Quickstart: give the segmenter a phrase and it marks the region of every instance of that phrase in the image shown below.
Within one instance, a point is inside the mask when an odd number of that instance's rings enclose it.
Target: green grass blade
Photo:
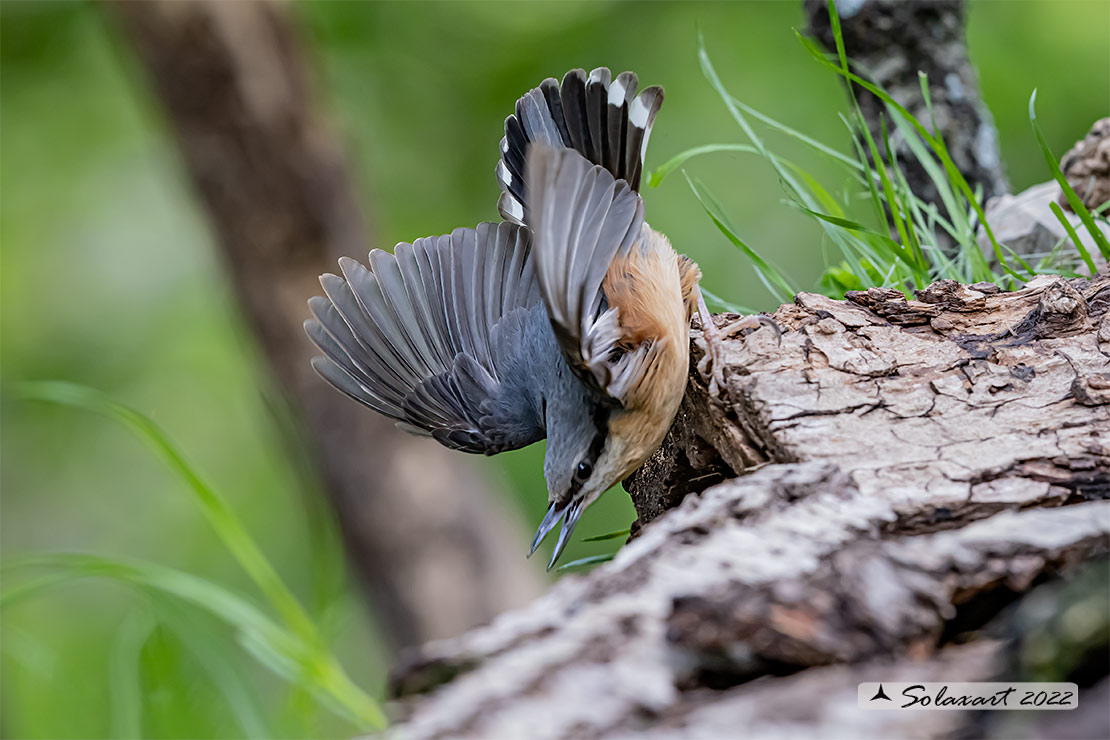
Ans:
[[[788,161],[783,160],[785,164],[793,170],[802,180],[821,206],[827,211],[835,216],[842,217],[845,215],[843,209],[838,202],[810,173]]]
[[[865,287],[863,283],[850,269],[846,269],[844,263],[827,267],[818,282],[818,290],[826,295],[835,299],[842,299],[847,290],[860,290]]]
[[[628,537],[630,533],[630,530],[626,528],[588,537],[582,539],[581,542],[596,542]]]
[[[932,243],[937,243],[936,225],[940,227],[958,247],[957,258],[941,257],[939,264],[934,260],[934,277],[950,276],[963,282],[991,281],[995,278],[985,257],[979,247],[977,234],[968,215],[969,206],[965,207],[962,195],[955,192],[943,169],[909,123],[893,107],[887,106],[887,111],[917,162],[922,166],[938,193],[941,203],[949,217],[944,218],[937,211],[935,204],[924,204],[915,195],[908,198],[914,216],[919,222],[919,227],[932,235]],[[928,95],[926,80],[923,73],[920,77],[923,87],[923,94]],[[965,264],[964,268],[954,267],[958,263]]]
[[[1093,217],[1068,182],[1061,170],[1038,124],[1035,109],[1036,90],[1034,89],[1029,102],[1029,119],[1039,145],[1050,170],[1063,191],[1066,198],[1074,213],[1078,215],[1105,259],[1110,260],[1110,242],[1095,223]]]
[[[732,103],[733,98],[724,87],[712,64],[704,45],[704,38],[699,30],[698,38],[699,58],[703,74],[721,97],[734,119],[761,154],[766,154],[767,150],[762,141],[741,113],[738,107]]]
[[[699,189],[692,179],[687,176],[687,180],[697,199],[716,226],[732,244],[738,248],[752,261],[756,268],[757,274],[772,295],[780,304],[791,301],[796,292],[785,278],[775,269],[757,252],[742,240],[724,221],[722,217],[718,217],[713,208],[707,203],[708,193],[703,194],[703,189]]]
[[[882,203],[882,199],[875,181],[877,177],[871,167],[867,167],[865,180],[875,213],[877,223],[887,224],[888,218]],[[867,162],[867,157],[855,133],[855,128],[847,119],[842,117],[843,121],[848,129],[850,138],[861,162]]]
[[[1062,209],[1057,202],[1053,201],[1050,204],[1050,208],[1059,221],[1063,226],[1069,238],[1074,245],[1089,270],[1093,277],[1097,271],[1094,261],[1086,247],[1080,240],[1070,221],[1066,217]]]
[[[885,246],[890,255],[901,262],[912,270],[915,266],[912,254],[902,245],[890,237],[870,229],[864,225],[849,219],[833,216],[799,206],[803,210],[813,217],[856,233],[864,234]]]
[[[929,134],[928,130],[906,109],[880,88],[850,71],[830,62],[815,44],[795,30],[796,37],[806,50],[820,63],[840,75],[864,88],[898,111],[937,155],[943,165],[946,175],[958,188],[976,212],[991,243],[1000,266],[1017,281],[1026,279],[1010,266],[986,218],[981,206],[977,201],[971,188],[949,155],[942,140]]]
[[[902,169],[899,167],[894,170],[897,178],[896,184],[901,194],[902,202],[907,210],[906,218],[907,228],[912,240],[912,245],[922,269],[928,272],[931,278],[936,274],[935,263],[930,259],[931,253],[926,246],[935,242],[935,235],[929,226],[920,206],[920,202],[912,190]]]
[[[799,183],[789,164],[770,151],[756,133],[739,106],[725,88],[714,68],[704,45],[704,40],[699,34],[699,58],[705,77],[715,89],[734,119],[759,151],[768,161],[778,175],[789,199],[815,210],[821,207],[814,195]],[[843,256],[862,279],[866,274],[859,255],[874,251],[863,240],[851,240],[844,232],[833,229],[830,225],[819,222],[826,234],[840,249]],[[719,208],[714,214],[711,209],[710,216],[721,223],[717,225],[735,245],[736,232],[723,217]],[[768,283],[773,282],[769,276],[757,268],[757,273],[769,291],[782,302],[783,296],[781,286],[773,287]]]
[[[846,231],[825,220],[817,219],[826,236],[839,248],[843,260],[861,284],[867,279],[867,263],[874,264],[880,262],[880,251],[875,248],[874,240],[860,238],[850,230]],[[844,210],[832,195],[809,173],[793,164],[784,160],[785,164],[796,172],[822,208],[835,218],[845,218]],[[812,216],[819,209],[810,207],[798,200],[792,200],[788,205],[799,208],[808,215]],[[842,278],[837,278],[838,284],[846,284]]]
[[[608,562],[614,559],[616,553],[608,553],[606,554],[594,555],[575,560],[557,567],[557,571],[564,571],[603,563]]]
[[[0,595],[0,606],[8,607],[18,598],[24,598],[37,590],[60,582],[99,577],[169,595],[201,607],[243,634],[255,635],[277,653],[289,656],[303,655],[306,651],[305,643],[279,625],[248,600],[216,584],[188,573],[150,563],[109,558],[79,553],[57,553],[27,557],[4,563],[3,573],[26,569],[51,571],[61,577],[50,579],[40,578],[32,581],[32,587],[4,590]]]
[[[111,737],[121,740],[139,739],[143,737],[143,699],[141,665],[141,656],[143,648],[154,627],[154,621],[142,611],[133,611],[124,618],[113,639],[108,668],[109,710]]]
[[[949,216],[949,220],[960,218],[964,220],[966,226],[967,216],[966,211],[961,205],[960,199],[953,190],[950,182],[935,157],[925,146],[913,128],[899,112],[887,105],[887,111],[917,162],[921,165],[938,191],[941,202]],[[966,242],[957,240],[962,244],[966,246]]]
[[[647,178],[648,187],[658,187],[666,177],[683,165],[688,160],[696,156],[709,153],[726,152],[742,152],[760,154],[759,150],[749,145],[737,144],[712,144],[692,148],[679,153],[650,173]]]
[[[333,657],[322,652],[316,644],[307,641],[273,621],[251,602],[223,587],[191,574],[154,564],[75,553],[59,553],[48,555],[34,556],[2,564],[5,575],[16,569],[46,569],[66,574],[66,579],[37,579],[33,583],[39,588],[66,580],[100,577],[135,586],[154,593],[167,594],[204,609],[235,629],[242,643],[262,664],[290,682],[306,685],[319,700],[361,727],[379,729],[385,728],[385,717],[377,703],[353,684]],[[6,590],[0,594],[0,606],[8,606],[14,601],[12,590]],[[31,594],[28,588],[17,589],[14,595],[21,598]]]
[[[227,704],[248,739],[261,740],[281,735],[271,728],[258,697],[252,690],[249,678],[243,674],[231,659],[231,651],[227,650],[228,640],[192,615],[186,614],[178,605],[167,599],[153,601],[153,606],[161,625],[169,629],[190,652]]]
[[[148,417],[94,389],[66,382],[35,382],[19,385],[20,394],[25,398],[85,409],[116,419],[131,429],[159,455],[187,486],[211,525],[240,564],[291,628],[307,640],[317,640],[316,628],[295,597],[285,585],[225,499],[206,483],[176,448],[161,428]]]
[[[841,163],[858,172],[862,172],[866,167],[858,161],[764,114],[734,97],[730,96],[732,103],[740,108],[745,112],[782,133],[803,143],[817,151],[831,158],[835,159]]]
[[[780,161],[770,152],[756,133],[741,111],[733,102],[733,98],[724,86],[714,68],[704,45],[704,39],[699,32],[699,60],[705,77],[714,88],[734,119],[759,152],[766,158],[790,190],[794,191],[797,196],[802,197],[804,191]]]
[[[14,585],[4,584],[4,588],[0,592],[0,609],[12,606],[26,598],[36,596],[39,592],[50,589],[57,585],[68,583],[75,579],[71,573],[63,571],[54,571],[32,578],[24,578],[21,583]],[[8,569],[9,563],[4,563],[0,568]]]
[[[0,657],[18,665],[20,671],[34,676],[36,680],[46,682],[56,677],[60,646],[49,644],[37,634],[23,630],[10,620],[3,624],[3,640],[0,640]],[[12,681],[13,673],[7,673],[5,681]]]
[[[965,218],[967,229],[964,233],[964,238],[958,241],[962,252],[969,260],[976,280],[994,280],[995,277],[978,246],[978,234],[971,221],[971,217]],[[989,237],[996,252],[999,246],[1025,271],[1026,275],[1031,275],[1035,272],[1026,261],[1007,245],[999,245],[994,236],[980,205],[982,198],[982,185],[978,183],[973,194],[967,196],[972,209],[981,220],[984,231]],[[933,130],[938,132],[935,141],[939,146],[945,159],[945,168],[957,169],[949,156],[931,104],[931,96],[927,75],[923,72],[919,72],[919,83]],[[968,185],[960,172],[961,192],[966,192]],[[1003,269],[1009,269],[1004,259],[999,262]],[[1016,279],[1016,271],[1010,271],[1010,276]],[[906,140],[916,141],[918,137],[914,136]],[[894,116],[899,114],[888,106]],[[924,160],[931,163],[931,157]]]
[[[830,27],[834,36],[837,55],[842,68],[848,69],[847,59],[845,47],[843,40],[836,0],[828,0],[828,13],[830,17]]]
[[[758,313],[758,311],[726,300],[709,291],[703,286],[699,285],[699,289],[706,301],[708,307],[717,307],[729,312],[741,314],[751,314]]]
[[[875,264],[882,261],[880,254],[868,241],[860,238],[851,232],[837,227],[829,222],[818,219],[818,223],[830,241],[834,243],[840,251],[843,262],[847,263],[851,272],[861,284],[869,282],[869,273],[867,263]],[[808,210],[818,211],[818,205],[835,217],[844,217],[844,211],[832,196],[807,172],[790,163],[786,162],[799,176],[813,195],[816,203],[812,200],[805,202],[801,199],[793,199],[787,203],[792,207],[798,207],[809,216]],[[881,205],[875,200],[878,211],[882,213]],[[845,284],[843,279],[838,279],[838,283]],[[857,143],[853,137],[853,144]]]
[[[1066,277],[1082,277],[1077,273],[1071,270],[1059,269],[1053,269],[1052,265],[1056,265],[1060,261],[1059,254],[1065,244],[1071,244],[1069,237],[1066,234],[1058,240],[1049,252],[1038,263],[1037,269],[1039,273],[1049,273],[1056,272]]]
[[[312,652],[311,665],[307,666],[314,678],[314,695],[326,702],[342,705],[345,714],[362,727],[384,728],[387,720],[378,704],[351,681],[333,656],[328,653],[315,625],[278,575],[225,499],[203,481],[159,427],[149,418],[96,390],[66,382],[22,383],[18,388],[23,397],[91,410],[121,421],[152,447],[186,484],[214,529],[237,560],[281,616],[300,644]],[[271,645],[266,641],[254,641],[255,646]]]
[[[786,161],[787,165],[794,169],[807,185],[817,202],[831,212],[827,215],[799,199],[789,199],[786,204],[798,209],[807,215],[816,218],[829,237],[840,249],[844,258],[849,264],[856,275],[862,280],[866,278],[866,270],[860,263],[865,260],[875,263],[889,261],[883,258],[889,251],[885,243],[880,245],[880,249],[876,249],[877,241],[871,238],[859,239],[853,233],[875,234],[876,232],[856,222],[847,220],[843,210],[827,191],[808,173]],[[886,237],[896,251],[901,251],[901,246]],[[831,229],[837,225],[841,229]]]
[[[893,219],[896,230],[903,246],[909,242],[894,186],[875,141],[857,106],[857,117],[858,123],[857,130],[863,135],[871,155],[871,162],[879,178],[888,208],[886,210]],[[902,255],[903,262],[907,264],[916,277],[917,270],[915,264],[911,261],[907,261],[904,255]],[[893,244],[898,243],[888,237],[889,242]],[[901,253],[903,249],[899,248],[895,253]]]
[[[892,185],[896,194],[896,201],[891,207],[896,210],[904,226],[905,238],[902,243],[913,257],[914,263],[913,267],[918,277],[923,279],[923,284],[917,287],[924,287],[928,282],[927,266],[918,241],[911,217],[909,202],[913,201],[913,196],[891,147],[885,117],[880,116],[880,122],[881,134],[886,157],[892,176]]]

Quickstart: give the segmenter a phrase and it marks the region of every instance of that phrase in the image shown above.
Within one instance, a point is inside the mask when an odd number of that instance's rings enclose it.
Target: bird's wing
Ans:
[[[651,356],[651,342],[638,338],[631,340],[622,326],[619,308],[610,304],[602,285],[613,262],[627,257],[634,248],[639,249],[644,240],[643,203],[639,195],[601,166],[594,165],[572,150],[531,145],[528,156],[528,187],[533,196],[528,225],[534,230],[534,256],[539,287],[557,339],[569,366],[585,383],[620,406]]]
[[[525,228],[507,223],[482,223],[475,229],[460,228],[447,235],[398,244],[392,254],[376,249],[369,254],[369,269],[349,257],[339,260],[343,277],[327,274],[320,279],[327,297],[314,297],[309,304],[315,318],[305,321],[306,332],[325,355],[312,360],[315,370],[337,390],[398,422],[398,426],[416,434],[429,435],[450,448],[489,454],[524,446],[544,438],[543,421],[527,399],[520,396],[521,383],[503,383],[507,373],[525,363],[524,320],[540,301],[531,254],[531,233]]]
[[[656,86],[648,87],[636,95],[638,80],[633,72],[623,72],[613,80],[609,68],[600,67],[587,74],[581,69],[572,70],[565,75],[561,84],[551,77],[517,100],[515,113],[505,120],[505,134],[500,143],[501,156],[495,171],[502,192],[498,205],[502,218],[517,223],[525,223],[526,185],[525,161],[529,143],[545,144],[552,147],[573,149],[590,161],[605,168],[617,179],[624,179],[634,190],[638,190],[646,148],[654,120],[663,100],[663,88]]]

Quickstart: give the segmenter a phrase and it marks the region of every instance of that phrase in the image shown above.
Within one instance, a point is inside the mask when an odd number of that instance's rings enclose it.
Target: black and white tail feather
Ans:
[[[527,445],[544,438],[543,422],[502,383],[528,348],[521,346],[526,313],[541,300],[531,257],[531,231],[511,223],[481,223],[476,229],[460,228],[449,234],[396,245],[393,255],[378,249],[369,253],[369,269],[351,258],[340,259],[341,277],[327,273],[320,278],[327,297],[315,297],[308,302],[314,317],[304,322],[307,334],[325,355],[312,359],[315,370],[339,391],[392,419],[405,431],[428,436],[453,449],[490,454]]]
[[[581,69],[572,70],[565,75],[561,84],[551,77],[516,101],[516,113],[505,120],[505,134],[500,143],[501,156],[495,171],[502,193],[498,202],[499,213],[507,221],[524,224],[527,203],[525,166],[528,144],[533,143],[576,150],[593,164],[602,166],[616,178],[625,180],[633,190],[638,190],[647,146],[654,120],[663,100],[663,88],[656,86],[649,87],[637,94],[638,78],[633,72],[623,72],[613,80],[609,68],[600,67],[587,74]]]

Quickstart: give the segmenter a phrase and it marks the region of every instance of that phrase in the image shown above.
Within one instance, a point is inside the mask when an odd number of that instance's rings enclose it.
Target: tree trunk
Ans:
[[[337,141],[317,110],[309,72],[285,4],[262,2],[155,1],[111,3],[144,64],[231,272],[231,282],[276,381],[296,411],[333,504],[354,566],[364,579],[388,637],[401,646],[458,633],[539,592],[539,576],[522,558],[527,534],[463,459],[428,441],[411,438],[325,385],[308,366],[312,350],[302,330],[307,298],[320,292],[317,275],[334,270],[337,257],[367,254],[366,225]]]
[[[1090,280],[1040,277],[1018,292],[940,281],[908,301],[897,291],[873,289],[839,301],[804,292],[774,315],[784,332],[779,343],[767,328],[725,341],[724,388],[693,368],[683,409],[658,453],[626,482],[643,527],[612,561],[583,576],[567,576],[542,598],[465,636],[427,646],[404,659],[393,675],[399,737],[707,737],[754,736],[933,737],[983,728],[962,712],[863,712],[855,709],[857,682],[1021,680],[1006,660],[1013,643],[997,632],[1004,609],[1035,586],[1110,552],[1110,316],[1110,274]],[[1104,568],[1082,595],[1094,596],[1096,671],[1070,720],[1106,736],[1106,640],[1110,613]]]
[[[974,189],[976,183],[983,187],[983,201],[1009,191],[1000,161],[998,136],[989,111],[981,100],[976,73],[968,57],[964,29],[965,0],[842,0],[838,5],[846,54],[864,73],[930,129],[942,136],[953,160]],[[857,86],[855,92],[871,136],[882,146],[882,123],[884,119],[895,155],[912,191],[926,202],[933,203],[944,213],[938,190],[912,153],[888,116],[883,101]],[[829,18],[827,0],[803,0],[810,32],[830,51],[836,52]],[[926,106],[918,75],[919,70],[928,76],[932,115]],[[861,141],[864,151],[869,151],[866,142]]]

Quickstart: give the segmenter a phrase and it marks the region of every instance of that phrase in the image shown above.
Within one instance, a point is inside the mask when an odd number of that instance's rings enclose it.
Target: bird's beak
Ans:
[[[560,556],[570,538],[582,512],[582,499],[575,499],[566,508],[566,515],[555,545],[553,554],[550,562],[547,568],[549,572]]]
[[[540,524],[532,543],[529,557],[536,551],[548,533],[566,516],[556,542],[552,558],[547,568],[549,572],[558,559],[570,538],[582,512],[582,499],[575,499],[568,504],[560,506],[556,503],[552,503]]]
[[[534,537],[528,557],[530,557],[538,548],[546,536],[560,520],[567,509],[566,505],[560,506],[556,503],[552,503],[549,508],[540,524],[538,529]]]

